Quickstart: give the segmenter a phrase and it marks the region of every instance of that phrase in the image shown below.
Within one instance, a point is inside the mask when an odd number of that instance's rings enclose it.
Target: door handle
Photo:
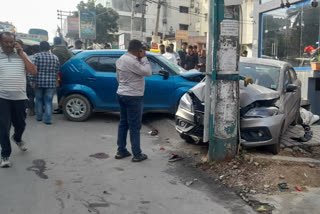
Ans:
[[[95,81],[97,79],[93,77],[89,77],[89,78],[86,79],[90,81]]]

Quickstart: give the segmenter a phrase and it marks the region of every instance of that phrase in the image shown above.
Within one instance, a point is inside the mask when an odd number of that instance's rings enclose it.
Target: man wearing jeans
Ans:
[[[143,99],[145,87],[145,81],[144,77],[152,75],[151,67],[147,59],[145,50],[144,50],[141,42],[137,40],[131,40],[128,48],[128,52],[122,56],[120,58],[116,63],[116,70],[117,80],[119,84],[117,92],[117,95],[120,106],[120,121],[118,131],[118,138],[117,143],[118,147],[118,151],[115,157],[117,159],[121,159],[132,155],[126,148],[127,131],[130,130],[130,138],[133,156],[132,161],[135,162],[139,162],[147,159],[147,155],[143,154],[140,147],[140,133],[142,116],[143,106]]]
[[[24,52],[20,44],[16,43],[15,39],[15,35],[9,32],[4,32],[0,34],[0,134],[1,156],[1,160],[0,167],[4,168],[11,166],[9,159],[11,152],[10,133],[11,125],[12,124],[14,128],[14,133],[11,139],[11,141],[15,142],[22,151],[26,151],[27,149],[25,142],[21,139],[26,125],[25,121],[26,115],[26,103],[27,99],[26,90],[26,76],[27,72],[33,74],[37,73],[36,67],[33,65]]]
[[[30,80],[31,84],[35,84],[36,108],[36,120],[41,121],[44,119],[45,124],[51,124],[52,106],[52,102],[53,98],[56,88],[56,83],[57,75],[60,66],[59,62],[58,57],[53,54],[49,51],[50,47],[48,42],[44,41],[40,43],[40,53],[36,54],[33,59],[34,63],[38,70],[38,74]],[[44,118],[43,117],[43,107],[44,105],[45,113]]]

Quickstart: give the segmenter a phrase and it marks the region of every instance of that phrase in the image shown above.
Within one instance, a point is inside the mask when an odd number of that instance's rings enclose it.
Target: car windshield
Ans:
[[[184,69],[178,65],[174,63],[169,61],[164,57],[160,55],[158,55],[154,57],[160,61],[165,64],[172,70],[177,74],[178,74],[178,75],[186,72],[188,71]]]
[[[272,89],[276,90],[278,87],[280,68],[281,67],[277,67],[265,65],[256,64],[248,63],[240,63],[240,75],[245,77],[249,77],[253,79],[253,83],[262,86]]]

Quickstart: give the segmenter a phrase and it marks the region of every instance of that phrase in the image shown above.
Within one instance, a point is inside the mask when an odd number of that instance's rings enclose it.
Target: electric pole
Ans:
[[[154,36],[158,36],[159,21],[160,15],[161,4],[161,0],[158,0],[157,12],[156,23]]]
[[[144,41],[143,34],[144,27],[144,23],[145,11],[146,13],[145,8],[147,5],[145,4],[146,0],[143,0],[142,3],[142,13],[141,20],[140,33],[140,37],[142,41]]]
[[[206,101],[211,100],[206,104],[205,111],[210,113],[209,118],[205,119],[205,127],[209,127],[209,131],[205,132],[205,134],[209,133],[209,161],[218,160],[231,159],[235,157],[238,145],[239,109],[239,76],[238,67],[240,46],[239,43],[239,1],[235,0],[228,1],[228,5],[224,4],[224,0],[210,0],[211,19],[212,23],[209,27],[212,31],[213,46],[212,59],[212,70],[207,70],[207,78],[210,78],[210,88],[206,90]]]
[[[134,17],[136,2],[136,0],[132,0],[132,6],[131,11],[132,9],[131,18],[131,41],[133,38],[134,24]]]

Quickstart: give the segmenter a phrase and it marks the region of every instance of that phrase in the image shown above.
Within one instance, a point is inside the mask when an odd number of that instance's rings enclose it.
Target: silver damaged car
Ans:
[[[290,124],[296,124],[299,119],[300,115],[299,111],[301,99],[301,82],[297,78],[294,68],[288,63],[280,61],[274,60],[255,58],[240,58],[239,71],[241,76],[252,78],[253,83],[245,87],[244,81],[240,80],[240,126],[241,142],[244,147],[268,146],[269,150],[276,155],[280,150],[280,140],[281,136],[286,130]],[[188,91],[181,99],[176,115],[176,129],[182,138],[188,142],[197,143],[202,141],[203,134],[205,82],[204,80]]]

